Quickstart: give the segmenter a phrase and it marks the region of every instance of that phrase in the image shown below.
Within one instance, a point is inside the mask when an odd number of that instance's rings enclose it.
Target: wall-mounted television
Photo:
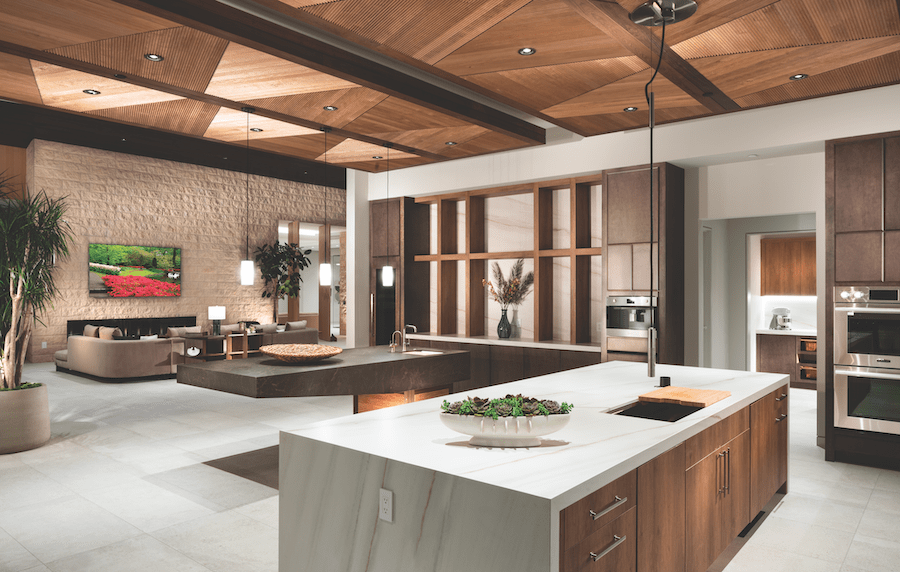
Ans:
[[[181,295],[181,248],[167,247],[89,244],[89,296],[95,298],[152,297],[176,297]]]

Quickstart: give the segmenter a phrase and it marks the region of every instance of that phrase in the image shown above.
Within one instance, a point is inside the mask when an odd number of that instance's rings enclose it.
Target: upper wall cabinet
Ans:
[[[834,238],[834,279],[836,283],[861,284],[900,283],[900,134],[890,134],[864,139],[829,143],[827,151],[828,172],[830,176],[828,198],[833,208],[833,218],[830,222]]]
[[[805,237],[765,238],[761,240],[761,295],[788,295],[811,296],[816,295],[816,283],[815,236]]]

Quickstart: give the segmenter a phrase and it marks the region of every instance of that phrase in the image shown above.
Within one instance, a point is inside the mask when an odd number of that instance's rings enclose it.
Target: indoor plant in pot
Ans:
[[[0,282],[0,329],[3,335],[2,358],[0,362],[0,453],[12,453],[39,447],[50,439],[49,409],[46,385],[22,382],[22,369],[32,332],[34,322],[56,294],[53,272],[55,260],[67,256],[71,230],[63,219],[66,206],[63,198],[50,198],[43,191],[21,199],[10,199],[12,188],[7,178],[0,181]]]
[[[497,284],[496,289],[492,282],[483,279],[483,285],[488,288],[491,297],[501,305],[501,318],[497,328],[498,338],[509,338],[512,329],[507,317],[507,310],[510,305],[516,307],[522,303],[530,292],[534,282],[534,273],[530,272],[523,276],[524,260],[520,258],[515,262],[510,270],[509,278],[505,279],[498,263],[494,262],[491,267],[494,280]]]
[[[261,276],[264,282],[262,297],[275,299],[275,317],[277,321],[277,300],[283,296],[292,297],[297,297],[301,290],[301,271],[310,265],[309,255],[311,250],[305,250],[297,244],[288,244],[277,242],[271,245],[265,243],[255,251],[255,259],[259,266]]]

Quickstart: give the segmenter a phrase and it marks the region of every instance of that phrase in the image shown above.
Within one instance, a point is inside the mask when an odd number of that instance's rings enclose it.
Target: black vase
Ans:
[[[507,315],[507,310],[508,309],[505,308],[501,309],[502,314],[500,321],[497,327],[497,333],[499,338],[503,339],[510,338],[511,332],[511,326],[508,320]]]

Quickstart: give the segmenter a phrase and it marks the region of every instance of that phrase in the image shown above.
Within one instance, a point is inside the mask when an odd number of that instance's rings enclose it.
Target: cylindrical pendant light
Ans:
[[[389,184],[390,162],[390,149],[393,145],[390,143],[386,143],[387,153],[386,182],[386,206],[388,218],[387,225],[387,240],[390,240],[390,218],[389,213],[390,209],[389,202]],[[392,287],[394,284],[394,268],[389,264],[385,264],[382,268],[381,278],[383,287]]]
[[[328,258],[320,258],[319,273],[319,282],[320,286],[332,286],[332,267]],[[331,239],[330,232],[330,226],[328,222],[327,211],[327,185],[323,191],[324,213],[324,230],[328,235],[325,239],[329,244]],[[327,142],[327,133],[332,129],[326,125],[321,128],[325,135],[325,151],[324,155],[325,169],[325,181],[327,184],[327,153],[328,149]],[[330,249],[326,247],[325,251],[320,252],[320,257],[326,256]],[[320,244],[323,244],[320,240]]]
[[[250,256],[249,249],[249,174],[250,154],[249,139],[250,135],[249,120],[250,114],[256,110],[251,107],[244,107],[240,110],[247,114],[247,119],[246,148],[247,152],[246,173],[246,230],[245,259],[241,261],[240,270],[240,277],[241,285],[253,285],[255,273],[254,263]]]

